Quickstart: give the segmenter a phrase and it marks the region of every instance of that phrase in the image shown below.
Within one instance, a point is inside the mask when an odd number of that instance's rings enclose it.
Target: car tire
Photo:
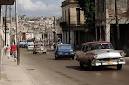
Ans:
[[[122,68],[122,64],[118,64],[117,66],[117,70],[121,70]]]
[[[74,60],[74,56],[70,57],[73,59],[71,60]]]
[[[58,57],[59,56],[55,55],[55,60],[59,59],[58,58]]]
[[[35,54],[35,52],[32,53]]]
[[[42,54],[46,54],[46,52],[42,52]]]
[[[80,68],[84,68],[84,63],[80,61]]]

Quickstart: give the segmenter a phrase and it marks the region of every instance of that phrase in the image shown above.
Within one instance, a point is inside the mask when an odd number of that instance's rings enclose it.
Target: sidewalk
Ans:
[[[1,65],[1,72],[0,77],[1,77],[0,81],[0,85],[34,85],[34,84],[27,74],[25,72],[20,66],[17,66],[16,62],[13,61],[9,59],[5,56],[3,56],[1,60],[2,60]]]

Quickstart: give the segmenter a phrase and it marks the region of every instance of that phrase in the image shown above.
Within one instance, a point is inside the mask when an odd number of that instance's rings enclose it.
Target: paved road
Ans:
[[[77,61],[68,59],[54,60],[54,56],[53,53],[41,54],[39,54],[33,55],[32,52],[30,52],[25,49],[21,49],[21,65],[24,69],[27,74],[28,72],[29,77],[32,79],[35,84],[36,85],[128,85],[129,81],[129,60],[126,65],[124,65],[123,69],[120,71],[114,70],[116,69],[112,67],[108,68],[105,68],[101,70],[95,69],[96,70],[91,70],[81,69],[79,68],[79,64]]]

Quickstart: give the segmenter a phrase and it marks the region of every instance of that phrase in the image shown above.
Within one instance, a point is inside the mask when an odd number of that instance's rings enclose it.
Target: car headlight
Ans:
[[[124,61],[124,58],[120,58],[119,61]]]
[[[70,52],[73,52],[73,50],[70,50]]]
[[[63,54],[63,52],[58,52],[59,55]]]
[[[73,52],[71,52],[71,54],[76,54]]]

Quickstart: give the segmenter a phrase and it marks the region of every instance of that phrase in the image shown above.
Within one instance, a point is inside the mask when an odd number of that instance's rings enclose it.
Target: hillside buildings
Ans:
[[[19,31],[21,35],[20,34],[20,39],[22,40],[26,40],[34,38],[38,40],[43,40],[49,43],[50,42],[57,41],[58,37],[62,38],[62,28],[61,30],[59,22],[60,18],[61,17],[31,17],[23,16],[19,16]]]

